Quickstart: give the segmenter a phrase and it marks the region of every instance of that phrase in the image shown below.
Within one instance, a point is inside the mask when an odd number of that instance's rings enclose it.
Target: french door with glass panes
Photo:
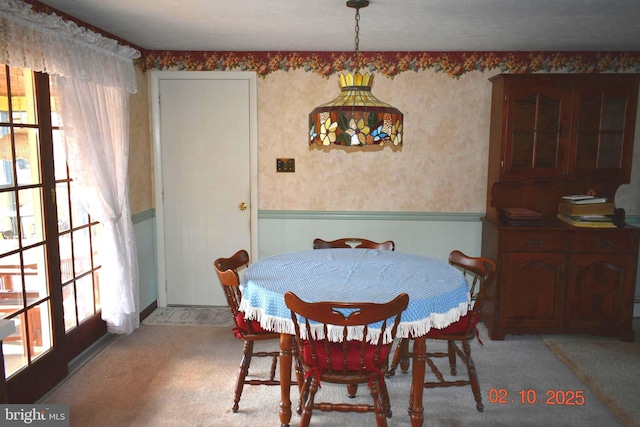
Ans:
[[[99,275],[100,269],[98,254],[101,225],[90,218],[79,202],[73,180],[69,179],[53,93],[55,89],[47,75],[26,69],[0,65],[0,318],[13,320],[17,331],[2,342],[2,348],[9,403],[33,403],[67,375],[67,363],[107,332],[106,327],[100,317]]]

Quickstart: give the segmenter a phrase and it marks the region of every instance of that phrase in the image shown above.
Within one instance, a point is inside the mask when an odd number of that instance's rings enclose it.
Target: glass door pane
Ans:
[[[506,145],[504,175],[525,177],[533,174],[537,176],[546,175],[557,175],[562,173],[562,153],[560,152],[561,140],[564,136],[563,121],[563,107],[565,95],[562,91],[552,87],[531,88],[527,87],[515,87],[510,89],[508,95],[509,103],[507,127],[507,132],[510,136],[510,142]]]
[[[44,225],[43,194],[43,182],[41,169],[39,127],[33,73],[29,70],[0,66],[0,164],[0,318],[14,319],[17,332],[3,340],[3,348],[6,376],[10,376],[30,366],[33,362],[52,349],[53,341],[50,287],[47,260],[47,246]]]
[[[78,191],[74,182],[69,176],[62,136],[59,131],[54,131],[53,138],[58,226],[58,238],[64,313],[64,324],[66,333],[72,331],[84,321],[99,314],[100,307],[98,273],[100,266],[97,256],[101,233],[101,224],[91,219],[78,197]]]
[[[621,166],[624,131],[625,110],[626,104],[625,99],[618,98],[605,94],[598,94],[592,97],[583,99],[580,104],[579,129],[576,154],[576,169],[583,169],[620,168]]]

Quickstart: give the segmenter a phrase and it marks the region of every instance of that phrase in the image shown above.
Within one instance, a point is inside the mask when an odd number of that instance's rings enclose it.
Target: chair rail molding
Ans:
[[[386,212],[340,211],[309,211],[287,210],[258,210],[258,219],[297,219],[320,220],[364,220],[381,221],[385,220],[400,221],[467,221],[477,222],[485,213],[451,213],[429,212]]]

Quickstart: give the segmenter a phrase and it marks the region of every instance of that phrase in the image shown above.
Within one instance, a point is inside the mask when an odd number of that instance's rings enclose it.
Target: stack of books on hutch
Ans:
[[[500,218],[501,222],[507,225],[520,226],[538,226],[542,224],[543,220],[543,215],[540,213],[527,208],[513,207],[511,208],[503,208],[500,212]]]
[[[562,201],[559,205],[559,210],[558,217],[560,220],[577,227],[598,228],[615,228],[614,217],[614,203],[609,202],[607,198],[598,197],[587,195],[569,195],[563,197]]]

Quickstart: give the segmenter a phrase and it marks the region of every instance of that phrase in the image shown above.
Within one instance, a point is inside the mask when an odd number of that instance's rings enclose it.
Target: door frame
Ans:
[[[160,119],[160,80],[245,80],[249,83],[250,145],[249,149],[250,187],[250,255],[251,259],[256,259],[258,251],[258,176],[257,101],[257,80],[255,72],[239,71],[151,71],[149,80],[151,99],[151,107],[154,177],[156,228],[156,244],[158,292],[158,307],[165,307],[167,303],[165,252],[165,230],[163,200],[163,182],[161,134]]]

